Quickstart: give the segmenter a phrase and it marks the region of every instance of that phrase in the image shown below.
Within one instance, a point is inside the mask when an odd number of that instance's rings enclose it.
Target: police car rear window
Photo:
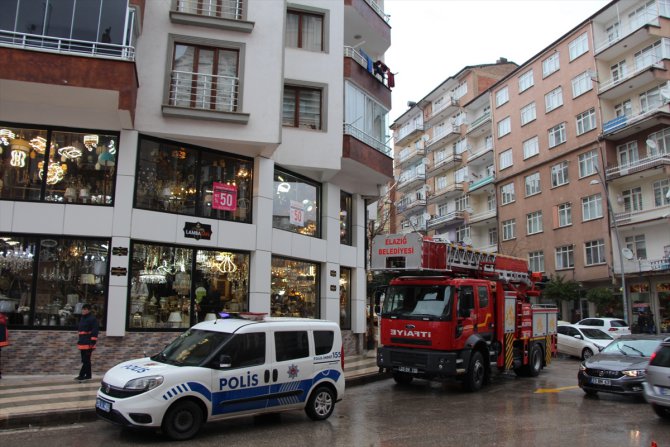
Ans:
[[[314,331],[315,351],[315,355],[321,355],[330,353],[332,350],[334,339],[334,331]]]

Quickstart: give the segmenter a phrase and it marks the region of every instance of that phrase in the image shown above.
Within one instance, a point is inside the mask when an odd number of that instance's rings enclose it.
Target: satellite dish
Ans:
[[[650,139],[647,139],[646,142],[647,147],[651,149],[657,149],[657,145],[655,141]]]
[[[424,220],[429,220],[431,218],[431,214],[427,213],[424,213],[423,216]]]
[[[664,87],[666,88],[662,88],[659,90],[662,97],[666,100],[670,100],[670,88]]]
[[[632,260],[634,256],[632,250],[626,247],[621,250],[621,252],[624,258],[628,260]]]
[[[467,245],[471,246],[473,241],[472,240],[470,237],[464,237],[462,241],[465,245]]]

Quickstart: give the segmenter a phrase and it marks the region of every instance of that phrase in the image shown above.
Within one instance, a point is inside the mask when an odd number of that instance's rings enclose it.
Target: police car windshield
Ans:
[[[233,335],[229,333],[207,331],[195,329],[191,329],[182,334],[167,346],[158,354],[152,357],[151,360],[181,366],[196,366],[200,365],[216,352],[220,346]]]
[[[435,286],[431,285],[421,286],[411,285],[413,286],[393,286],[388,288],[382,311],[382,316],[410,318],[423,318],[427,317],[436,318],[447,320],[451,319],[452,299],[453,295],[451,286]]]

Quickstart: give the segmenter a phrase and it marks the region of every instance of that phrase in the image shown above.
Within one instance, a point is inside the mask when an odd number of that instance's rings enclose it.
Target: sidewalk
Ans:
[[[95,400],[102,376],[96,374],[91,380],[84,382],[76,382],[73,375],[50,375],[20,376],[4,375],[0,382],[0,430],[73,423],[95,420]],[[365,355],[345,358],[345,379],[347,387],[355,386],[389,377],[379,373],[376,364],[375,351],[370,351]]]

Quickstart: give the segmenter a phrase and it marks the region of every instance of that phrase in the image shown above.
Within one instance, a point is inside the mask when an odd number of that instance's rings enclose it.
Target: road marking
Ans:
[[[0,436],[4,436],[19,433],[32,433],[50,431],[66,430],[70,430],[73,428],[81,428],[85,425],[77,424],[72,424],[67,426],[47,427],[25,428],[8,429],[6,430],[0,430]]]
[[[569,386],[556,388],[548,389],[538,389],[533,393],[557,393],[562,391],[576,389],[580,387],[576,385],[574,386]]]

